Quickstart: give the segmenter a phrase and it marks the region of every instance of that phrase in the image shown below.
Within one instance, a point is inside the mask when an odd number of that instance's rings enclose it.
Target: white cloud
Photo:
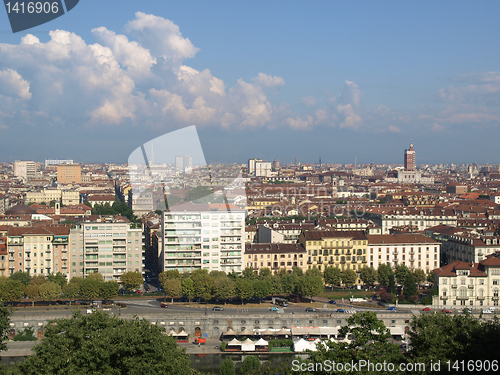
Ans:
[[[339,126],[342,128],[358,129],[362,125],[362,120],[361,116],[357,114],[351,104],[344,105],[338,105],[337,108],[338,113],[342,116],[341,122]]]
[[[162,57],[167,60],[177,62],[181,62],[185,59],[194,57],[199,49],[193,45],[189,39],[183,37],[178,26],[170,20],[150,14],[146,14],[142,12],[136,12],[135,19],[127,23],[125,29],[137,38],[142,46],[150,50],[154,57]]]
[[[259,73],[256,77],[252,78],[252,81],[258,85],[262,87],[277,87],[282,86],[286,83],[285,82],[283,78],[278,76],[273,76],[262,73]]]
[[[19,73],[12,69],[5,69],[0,71],[0,96],[4,96],[18,98],[28,100],[26,99],[31,99],[30,86],[29,82],[23,79]]]
[[[390,132],[396,133],[400,133],[401,131],[402,130],[398,127],[393,125],[389,125],[391,126],[388,126],[387,130]]]

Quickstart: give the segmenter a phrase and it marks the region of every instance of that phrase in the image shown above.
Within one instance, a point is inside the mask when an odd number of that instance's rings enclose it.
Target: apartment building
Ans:
[[[43,226],[9,227],[7,232],[8,270],[9,275],[16,272],[27,272],[32,275],[42,274],[46,275],[60,272],[68,276],[69,269],[68,258],[68,246],[70,230],[69,226],[63,225],[47,225]]]
[[[440,307],[454,307],[458,308],[465,307],[494,307],[498,308],[499,304],[500,284],[500,253],[489,254],[484,260],[477,263],[473,263],[457,261],[451,263],[434,270],[435,279],[435,283],[438,287],[439,294],[433,297],[433,306]]]
[[[253,244],[246,244],[244,257],[245,261],[245,267],[249,267],[258,273],[263,268],[267,268],[275,272],[281,269],[285,269],[287,273],[291,273],[294,267],[301,268],[304,272],[307,270],[307,254],[306,250],[302,244],[272,243],[257,243]]]
[[[34,178],[36,175],[36,163],[33,161],[15,161],[14,164],[14,175],[21,178],[25,180],[25,181]]]
[[[341,270],[352,269],[350,270],[358,271],[363,267],[367,265],[367,237],[363,231],[336,231],[311,230],[302,232],[299,238],[299,242],[304,246],[307,251],[307,269],[316,268],[322,271],[329,266],[337,267]]]
[[[7,237],[0,236],[0,276],[8,276],[7,265],[8,254],[7,249]]]
[[[36,203],[43,203],[48,204],[53,201],[58,202],[66,206],[69,205],[76,205],[80,203],[80,194],[78,190],[68,190],[48,188],[45,188],[41,190],[27,192],[25,198],[25,204]]]
[[[315,225],[314,223],[274,223],[270,224],[267,223],[260,225],[259,224],[256,235],[257,237],[255,242],[260,243],[282,243],[293,244],[297,242],[299,237],[303,230],[309,230],[314,229]]]
[[[78,184],[82,182],[81,177],[81,166],[78,164],[62,164],[57,166],[57,179],[58,183],[65,184]]]
[[[420,234],[390,234],[388,235],[367,235],[368,243],[367,265],[376,269],[382,264],[388,264],[395,268],[398,265],[405,265],[412,270],[417,269],[421,269],[428,273],[429,272],[440,265],[441,242]]]
[[[98,272],[102,274],[105,280],[113,280],[118,281],[122,274],[129,271],[143,272],[144,262],[142,239],[142,225],[138,223],[130,223],[126,218],[119,216],[102,216],[94,220],[88,220],[81,223],[71,230],[71,235],[69,259],[71,272],[69,277],[85,277],[91,273]]]
[[[177,270],[181,273],[201,269],[241,273],[243,266],[243,257],[245,237],[245,212],[236,206],[229,204],[197,204],[190,202],[176,205],[172,207],[162,215],[162,226],[163,240],[161,244],[162,248],[160,257],[161,271]]]
[[[444,225],[427,228],[423,233],[442,243],[442,260],[444,264],[451,263],[457,261],[477,263],[485,259],[487,255],[495,252],[500,251],[500,236],[489,236],[483,235],[471,230],[459,228],[455,228]]]
[[[457,216],[454,210],[449,208],[445,209],[437,208],[421,208],[399,207],[366,207],[366,214],[367,218],[373,221],[376,225],[380,226],[383,234],[388,234],[390,229],[394,227],[409,226],[416,226],[420,232],[427,228],[442,224],[450,226],[457,226]]]

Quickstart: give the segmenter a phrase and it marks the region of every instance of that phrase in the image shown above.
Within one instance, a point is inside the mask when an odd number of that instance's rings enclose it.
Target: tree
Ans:
[[[0,303],[0,351],[4,351],[7,350],[7,346],[6,341],[7,341],[9,337],[10,328],[10,317],[12,313],[13,312],[2,304],[4,303]]]
[[[39,295],[42,300],[49,301],[61,297],[61,287],[60,285],[56,283],[51,281],[47,281],[39,287]]]
[[[417,284],[423,284],[426,280],[427,275],[426,274],[422,269],[415,269],[413,273],[414,279]]]
[[[255,280],[253,283],[254,294],[258,299],[259,297],[259,303],[260,305],[262,299],[270,295],[272,292],[273,287],[270,281],[266,280]]]
[[[79,293],[82,298],[88,301],[92,301],[98,299],[100,295],[101,289],[100,291],[100,286],[103,281],[100,281],[96,279],[90,278],[85,278],[80,284]]]
[[[408,276],[413,273],[409,269],[406,265],[402,264],[400,264],[395,267],[395,271],[394,271],[396,279],[398,284],[404,285]]]
[[[256,272],[254,272],[253,268],[249,267],[247,267],[243,270],[242,275],[242,277],[245,279],[252,280],[256,279],[258,276]]]
[[[35,284],[39,286],[43,284],[47,280],[43,274],[39,274],[31,277],[31,284]]]
[[[119,283],[115,281],[108,281],[100,283],[100,288],[99,297],[106,301],[106,300],[110,300],[118,295],[119,289]]]
[[[123,287],[129,291],[133,291],[139,288],[143,283],[143,277],[141,273],[137,271],[133,272],[134,271],[130,271],[123,273],[120,277],[120,282],[122,283]]]
[[[243,305],[244,301],[250,299],[253,295],[254,293],[253,284],[252,280],[244,279],[238,279],[235,286],[236,296],[241,299]]]
[[[22,284],[21,281],[13,280],[9,278],[0,282],[0,297],[1,301],[8,302],[12,302],[20,299],[24,293],[24,289],[25,285]]]
[[[304,274],[302,269],[298,267],[293,267],[292,272],[294,274],[298,276],[299,277],[303,276]]]
[[[377,280],[382,286],[386,286],[386,288],[389,284],[390,276],[394,274],[394,273],[390,265],[386,264],[380,264],[377,270]]]
[[[214,294],[216,298],[224,300],[224,306],[227,300],[235,296],[235,282],[229,278],[225,277],[226,278],[217,278],[214,283]]]
[[[165,295],[171,298],[171,302],[173,302],[173,298],[181,295],[182,293],[182,287],[181,280],[179,279],[167,279],[162,281],[164,282],[160,285],[164,288]]]
[[[265,278],[272,275],[272,273],[270,269],[268,268],[262,268],[259,270],[259,274],[260,278]]]
[[[406,276],[403,289],[403,293],[406,300],[409,301],[411,297],[412,297],[418,294],[418,287],[414,280],[414,277],[412,272],[411,272]]]
[[[271,282],[272,288],[271,294],[274,296],[283,292],[283,285],[282,285],[280,276],[276,275],[270,275],[272,276],[268,277],[269,281]]]
[[[27,286],[31,282],[31,278],[29,273],[27,272],[13,272],[9,277],[10,279],[14,281],[18,281],[22,283],[24,285],[22,286]]]
[[[173,269],[175,270],[168,270],[159,274],[159,278],[174,279],[180,279],[181,277],[181,275],[177,269]]]
[[[89,274],[86,276],[86,279],[90,279],[100,281],[104,281],[104,278],[102,274],[98,272],[94,272]]]
[[[353,285],[355,284],[357,279],[357,275],[355,271],[350,269],[347,269],[341,272],[341,279],[344,285],[349,286]]]
[[[322,278],[323,276],[321,272],[318,268],[310,268],[312,269],[308,269],[305,274],[307,276],[317,276]],[[302,275],[297,275],[300,276]]]
[[[45,330],[45,339],[34,349],[35,354],[27,358],[20,366],[23,373],[28,375],[43,374],[171,374],[188,375],[192,372],[189,368],[189,359],[183,350],[178,348],[174,339],[164,334],[161,328],[144,319],[125,320],[100,312],[84,315],[76,311],[70,319],[56,319],[54,324],[47,326]]]
[[[287,294],[288,295],[295,293],[297,282],[298,284],[298,279],[299,279],[297,275],[293,273],[289,274],[286,273],[280,277],[282,286],[283,293]]]
[[[360,271],[360,277],[364,284],[369,285],[374,285],[374,284],[376,280],[377,274],[376,270],[372,267],[368,267],[364,266]]]
[[[310,302],[312,302],[312,297],[317,295],[324,291],[323,279],[319,276],[305,276],[298,279],[297,287],[296,289],[298,293],[302,296],[310,296]]]
[[[222,271],[214,270],[210,272],[209,275],[211,277],[215,280],[219,278],[227,278],[227,276],[226,272]]]
[[[182,285],[182,292],[184,296],[188,297],[189,301],[194,297],[194,283],[192,279],[190,278],[185,278],[187,279],[183,279],[181,283]]]
[[[240,368],[239,372],[240,374],[251,375],[260,375],[260,371],[261,365],[259,358],[255,356],[251,355],[246,357],[245,357]]]
[[[390,338],[390,333],[381,320],[378,320],[375,312],[363,312],[354,314],[347,319],[348,324],[339,330],[339,337],[347,337],[351,340],[349,343],[332,341],[332,340],[325,341],[317,345],[318,351],[309,353],[309,357],[305,363],[325,363],[325,361],[329,361],[337,363],[359,363],[363,361],[375,363],[393,363],[395,368],[395,373],[398,373],[399,363],[403,362],[404,358],[399,349],[399,345],[388,342],[387,339]],[[373,369],[366,368],[359,368],[354,372],[357,374],[374,374]],[[314,374],[331,374],[322,368]],[[347,374],[351,372],[340,372],[336,371],[336,373]]]
[[[34,308],[34,299],[39,296],[39,288],[40,286],[33,282],[24,288],[24,293],[26,296],[27,297],[32,299],[32,305]]]
[[[54,282],[60,285],[61,289],[62,288],[67,284],[67,279],[65,275],[60,272],[56,273],[58,274],[51,274],[47,276],[47,280],[50,281]]]
[[[186,192],[184,199],[184,201],[194,201],[199,200],[203,198],[212,194],[213,194],[213,191],[209,187],[200,185]]]
[[[341,281],[341,273],[340,269],[336,267],[329,266],[327,267],[326,267],[323,273],[323,277],[325,281],[325,283],[332,286],[336,286],[340,285]]]
[[[202,299],[207,302],[209,301],[212,295],[212,291],[214,283],[214,281],[208,274],[208,272],[193,272],[191,278],[193,281],[194,295]],[[200,271],[206,271],[205,269]]]
[[[72,278],[70,282],[63,287],[62,290],[63,294],[70,299],[70,307],[72,298],[76,298],[79,294],[80,284],[83,280],[83,279],[74,277],[76,278]],[[72,281],[75,279],[79,279],[81,281]]]
[[[231,358],[227,358],[221,363],[220,370],[220,375],[235,375],[235,366],[234,362]]]
[[[434,283],[434,273],[435,272],[431,271],[427,274],[427,282]]]

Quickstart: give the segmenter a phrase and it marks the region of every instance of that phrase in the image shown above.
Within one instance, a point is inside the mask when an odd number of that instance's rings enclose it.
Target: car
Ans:
[[[306,308],[306,310],[304,311],[309,312],[316,312],[316,309],[314,308]]]
[[[224,309],[222,307],[216,306],[211,310],[216,311],[223,311]]]
[[[390,307],[386,310],[396,311],[397,310],[396,307]]]
[[[443,313],[450,314],[453,312],[451,310],[447,309],[443,309],[441,310]]]
[[[336,311],[339,313],[344,313],[347,312],[343,309],[337,309]]]
[[[140,290],[136,290],[135,293],[143,295],[142,294],[144,293]]]
[[[168,305],[166,303],[162,302],[161,304],[160,302],[160,307],[163,308],[168,308]]]
[[[271,311],[279,311],[279,308],[275,306],[272,306],[270,310]]]
[[[424,311],[431,311],[431,308],[429,307],[425,307],[421,310]]]
[[[495,311],[489,308],[486,309],[484,309],[483,308],[482,313],[487,314],[491,314]]]
[[[332,304],[336,304],[336,301],[334,300],[330,300],[329,303]]]

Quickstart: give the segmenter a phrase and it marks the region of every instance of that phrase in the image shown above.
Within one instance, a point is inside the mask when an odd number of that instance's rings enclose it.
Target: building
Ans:
[[[164,192],[161,187],[144,187],[144,190],[136,189],[129,189],[128,194],[128,204],[132,209],[136,216],[140,217],[149,213],[156,210],[164,209],[165,205],[165,201]]]
[[[81,183],[81,166],[78,164],[63,164],[57,166],[57,179],[58,183],[65,184],[77,184]]]
[[[25,198],[25,204],[36,203],[43,203],[48,204],[53,201],[58,202],[66,206],[69,205],[76,205],[80,203],[80,194],[78,190],[45,188],[44,189],[27,192]]]
[[[14,175],[21,178],[25,180],[33,179],[36,175],[36,163],[33,161],[15,161],[14,164]]]
[[[69,159],[48,159],[46,160],[45,161],[45,168],[46,168],[51,165],[70,164],[74,164],[74,161]]]
[[[428,228],[442,224],[450,226],[457,226],[457,213],[451,208],[444,209],[439,207],[429,208],[393,207],[366,207],[366,213],[367,219],[372,220],[374,223],[382,228],[382,234],[388,234],[390,229],[394,227],[410,226],[416,226],[420,232]]]
[[[367,265],[367,237],[363,231],[338,231],[311,230],[307,231],[303,231],[299,237],[299,241],[305,248],[307,252],[307,269],[316,268],[322,271],[329,266],[337,267],[341,270],[351,269],[357,272],[363,267]]]
[[[262,161],[261,159],[257,159],[253,158],[255,159],[249,159],[248,162],[248,174],[251,175],[255,175],[255,164]]]
[[[413,144],[410,143],[410,148],[405,150],[404,157],[404,165],[405,171],[415,171],[415,151],[413,148]]]
[[[241,273],[243,266],[243,257],[245,237],[245,212],[236,206],[229,204],[197,204],[190,202],[178,204],[172,207],[162,215],[162,250],[160,256],[161,271],[177,270],[181,273],[188,272],[198,269],[206,269],[210,272],[212,270]]]
[[[285,269],[287,273],[291,273],[294,268],[300,268],[304,273],[307,269],[307,254],[306,250],[302,244],[268,243],[258,243],[254,244],[248,244],[245,246],[244,265],[251,268],[258,273],[263,267],[275,272],[281,269]]]
[[[101,273],[105,280],[112,280],[119,281],[120,276],[127,271],[143,272],[144,262],[142,243],[142,225],[138,223],[130,223],[127,219],[120,216],[102,216],[92,220],[84,221],[71,229],[69,246],[70,266],[70,277],[85,277],[89,274],[97,272]]]
[[[500,251],[500,236],[486,236],[470,230],[452,227],[444,225],[440,225],[425,229],[424,234],[442,243],[442,253],[441,258],[442,264],[448,264],[457,261],[477,263],[485,259],[487,255],[495,252]]]
[[[484,260],[477,263],[473,263],[457,261],[451,263],[434,270],[435,280],[435,284],[438,288],[438,295],[433,297],[433,306],[438,307],[457,307],[455,308],[467,307],[471,308],[478,307],[493,307],[497,308],[499,305],[500,281],[500,253],[489,254]]]
[[[176,172],[179,173],[191,173],[192,169],[192,156],[186,155],[184,156],[176,156],[175,161]]]
[[[8,274],[7,261],[8,261],[7,242],[7,237],[3,236],[0,235],[0,276],[7,276]]]
[[[314,229],[315,225],[314,223],[278,223],[270,224],[266,223],[258,226],[256,236],[256,240],[253,242],[260,243],[277,243],[292,244],[297,243],[299,237],[303,230],[309,230]]]
[[[264,177],[266,178],[271,177],[271,173],[272,169],[271,162],[261,161],[256,161],[255,164],[255,176],[258,177]]]
[[[454,182],[447,185],[446,189],[446,193],[449,194],[466,194],[467,192],[467,185]]]
[[[389,234],[385,235],[367,235],[368,243],[368,266],[378,269],[381,264],[389,264],[393,268],[399,265],[406,265],[410,270],[421,269],[427,273],[440,265],[440,258],[441,244],[440,242],[421,234]]]
[[[46,275],[59,272],[67,276],[69,275],[68,250],[70,227],[65,225],[46,225],[42,226],[9,227],[7,234],[7,245],[9,269],[9,274],[17,272],[26,272],[32,275],[36,275],[41,274]]]

